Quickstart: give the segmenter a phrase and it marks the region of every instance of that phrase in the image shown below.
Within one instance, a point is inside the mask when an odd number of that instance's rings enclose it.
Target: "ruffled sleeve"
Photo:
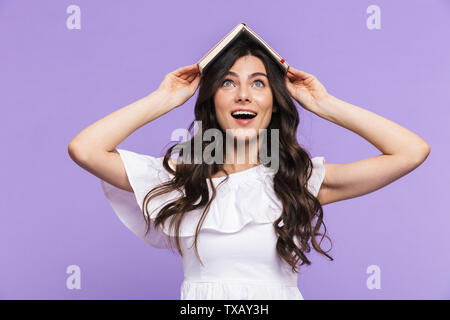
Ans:
[[[168,218],[162,226],[154,227],[154,219],[164,205],[177,199],[184,194],[180,191],[172,191],[154,198],[147,203],[147,210],[150,216],[150,232],[145,235],[146,227],[146,222],[142,212],[143,201],[148,192],[156,186],[173,178],[171,174],[165,170],[162,163],[163,157],[157,158],[121,149],[117,149],[123,162],[133,193],[116,187],[101,179],[101,185],[107,199],[118,217],[127,228],[154,248],[169,248],[169,244],[175,236],[174,230],[168,228],[172,217]],[[274,194],[273,187],[273,172],[262,166],[257,166],[252,169],[230,175],[226,184],[222,185],[202,225],[202,229],[207,229],[222,233],[234,233],[239,231],[249,224],[271,223],[281,215],[282,205]],[[325,176],[324,157],[316,157],[311,159],[313,164],[312,174],[308,182],[308,189],[316,197]],[[193,237],[203,212],[204,208],[197,208],[184,216],[180,228],[179,237]],[[216,185],[222,178],[215,178]],[[211,198],[212,193],[211,186],[208,186]]]
[[[316,198],[318,194],[323,181],[325,177],[325,161],[324,157],[321,156],[317,157],[311,158],[311,160],[313,164],[312,174],[309,180],[308,181],[308,188],[311,193],[312,193]]]
[[[121,222],[137,236],[155,248],[168,248],[168,238],[160,228],[155,229],[152,220],[150,232],[145,236],[146,227],[146,222],[142,212],[142,207],[143,201],[146,195],[153,187],[170,179],[170,174],[166,171],[162,165],[163,157],[158,158],[121,149],[117,149],[123,162],[129,181],[134,193],[116,187],[103,180],[100,180],[103,192]],[[154,198],[151,202],[155,202],[160,206],[173,200],[173,193]],[[155,212],[149,212],[151,217],[154,217]]]

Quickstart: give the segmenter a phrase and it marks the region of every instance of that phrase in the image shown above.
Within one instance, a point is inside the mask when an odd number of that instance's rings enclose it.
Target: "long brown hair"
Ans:
[[[261,59],[265,66],[277,111],[273,113],[267,129],[268,138],[272,129],[279,129],[279,169],[273,177],[274,191],[283,205],[282,215],[272,224],[278,237],[276,248],[278,253],[292,268],[293,272],[298,272],[297,265],[300,259],[302,264],[311,264],[305,254],[311,250],[309,243],[310,238],[315,250],[333,260],[320,246],[324,236],[330,239],[326,234],[326,228],[323,222],[323,210],[321,204],[307,188],[307,184],[312,172],[313,165],[310,156],[298,143],[296,136],[299,119],[298,110],[288,92],[284,81],[286,71],[276,64],[257,43],[246,37],[240,36],[237,41],[224,52],[204,70],[194,111],[195,119],[190,125],[188,131],[192,133],[195,121],[201,121],[202,130],[196,134],[202,135],[204,130],[215,128],[224,133],[217,121],[214,104],[214,94],[221,84],[226,72],[230,69],[238,58],[248,55],[252,55]],[[169,228],[174,231],[177,250],[182,255],[179,233],[182,220],[186,213],[194,209],[204,208],[195,232],[195,252],[202,265],[197,246],[198,234],[211,204],[216,195],[216,189],[211,182],[211,177],[222,169],[223,165],[216,163],[208,164],[203,161],[199,164],[193,163],[178,163],[174,171],[168,163],[176,145],[172,145],[165,153],[162,166],[175,177],[151,189],[143,200],[143,212],[147,226],[147,234],[150,230],[151,221],[147,209],[148,202],[155,197],[176,190],[183,190],[183,195],[162,207],[154,220],[155,229],[171,216]],[[192,145],[190,150],[194,150],[194,137],[184,143]],[[212,195],[210,200],[207,179],[212,185]],[[318,231],[323,223],[325,230],[323,234]],[[202,141],[202,151],[208,145]],[[318,244],[315,236],[322,236]],[[299,246],[293,241],[297,237]],[[225,182],[228,178],[228,173],[224,170],[226,174]],[[277,226],[282,220],[284,225]],[[266,140],[270,144],[271,138]]]

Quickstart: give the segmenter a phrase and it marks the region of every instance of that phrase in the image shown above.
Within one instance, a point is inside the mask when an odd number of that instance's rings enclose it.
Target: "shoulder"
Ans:
[[[325,156],[317,156],[312,158],[311,157],[311,161],[313,166],[311,175],[308,181],[308,187],[311,193],[322,203],[321,198],[323,197],[324,189],[325,189],[324,182],[326,174],[326,168],[327,164],[325,164]]]
[[[174,170],[175,169],[176,169],[177,164],[176,163],[174,159],[170,158],[169,157],[169,162]]]

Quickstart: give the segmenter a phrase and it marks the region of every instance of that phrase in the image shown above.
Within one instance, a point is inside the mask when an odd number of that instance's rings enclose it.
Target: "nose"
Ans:
[[[240,88],[238,91],[236,98],[237,102],[247,101],[250,102],[251,98],[249,91],[245,86],[240,86]]]

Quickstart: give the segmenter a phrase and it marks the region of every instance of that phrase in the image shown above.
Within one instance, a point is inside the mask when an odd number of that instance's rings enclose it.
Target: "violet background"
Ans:
[[[309,255],[313,265],[301,267],[298,286],[305,299],[450,299],[450,215],[444,200],[448,199],[450,116],[450,2],[445,0],[349,1],[235,1],[86,1],[4,1],[0,1],[0,99],[3,122],[0,129],[3,142],[1,179],[2,187],[0,238],[0,299],[179,299],[183,272],[181,259],[169,251],[154,249],[132,234],[119,220],[103,195],[98,179],[75,164],[67,153],[68,142],[81,130],[106,115],[143,97],[156,89],[166,74],[180,67],[196,62],[235,25],[244,21],[261,36],[294,67],[316,75],[331,94],[396,122],[419,135],[430,144],[432,150],[427,160],[417,169],[389,185],[368,195],[324,206],[326,228],[333,242],[332,262],[313,251]],[[301,119],[298,135],[300,143],[314,156],[324,156],[327,163],[345,163],[381,154],[376,148],[356,134],[323,119],[299,107]],[[161,157],[173,130],[187,127],[192,120],[196,94],[184,105],[138,130],[117,147]],[[73,264],[81,266],[81,290],[66,289],[66,268]],[[71,3],[81,7],[81,30],[66,29],[67,8]],[[368,30],[366,8],[373,3],[381,7],[381,30]],[[368,290],[366,268],[373,264],[381,267],[381,290]]]

